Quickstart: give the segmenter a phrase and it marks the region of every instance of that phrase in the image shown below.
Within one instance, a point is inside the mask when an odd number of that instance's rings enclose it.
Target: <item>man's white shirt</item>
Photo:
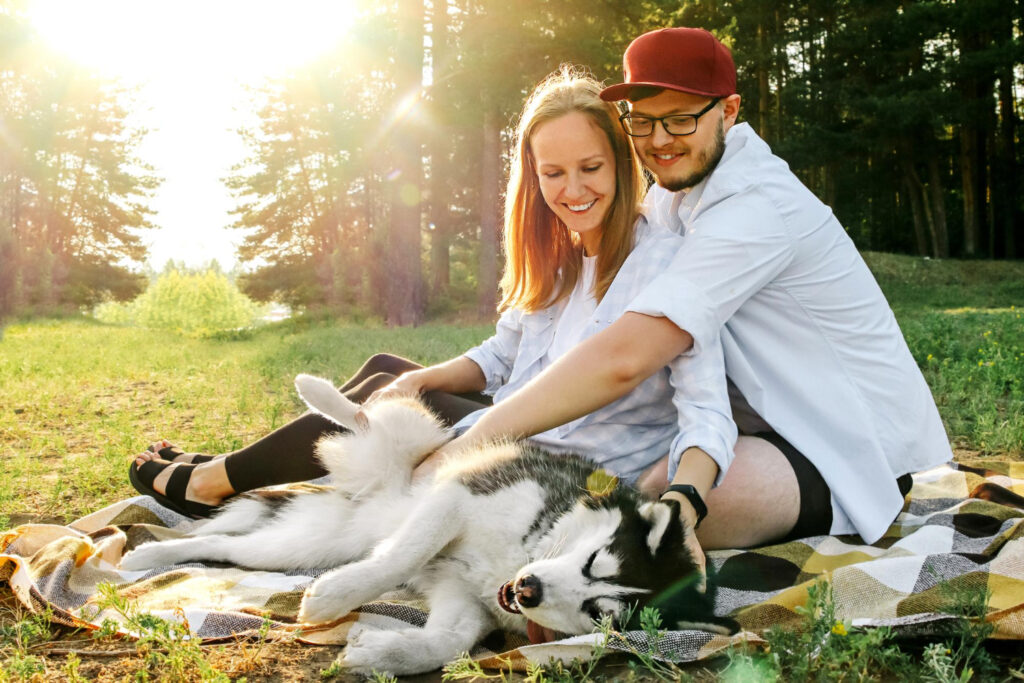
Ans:
[[[680,356],[621,398],[585,416],[529,438],[552,452],[573,452],[590,459],[628,481],[633,481],[648,467],[669,453],[674,467],[684,449],[697,446],[718,460],[731,460],[738,431],[730,415],[722,351],[716,335],[699,356]],[[601,301],[591,308],[586,302],[592,282],[579,282],[574,295],[546,308],[528,314],[516,308],[505,311],[498,322],[495,335],[464,354],[481,368],[486,381],[485,393],[491,394],[497,404],[526,385],[562,355],[564,345],[574,345],[605,329],[621,317],[630,303],[666,270],[684,240],[666,229],[654,229],[641,217],[636,227],[636,244]],[[453,427],[458,433],[472,426],[487,409],[470,414]],[[570,301],[576,302],[567,314]]]
[[[721,342],[728,375],[758,415],[816,465],[832,492],[833,534],[858,532],[868,543],[879,539],[903,505],[895,478],[951,460],[952,454],[936,405],[878,285],[831,209],[817,199],[747,124],[737,124],[727,132],[725,155],[711,175],[687,193],[673,193],[656,186],[649,192],[645,214],[655,227],[667,227],[685,238],[671,265],[628,306],[628,310],[668,318],[694,337],[694,355]],[[732,458],[719,459],[719,482]]]

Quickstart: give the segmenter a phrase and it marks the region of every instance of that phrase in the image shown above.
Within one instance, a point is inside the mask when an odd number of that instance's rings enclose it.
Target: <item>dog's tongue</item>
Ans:
[[[562,635],[557,632],[542,626],[531,620],[527,620],[527,632],[528,638],[531,644],[540,644],[561,639]]]

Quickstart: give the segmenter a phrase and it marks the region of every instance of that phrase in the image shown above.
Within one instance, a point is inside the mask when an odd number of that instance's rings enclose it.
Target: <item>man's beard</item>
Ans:
[[[725,152],[724,130],[723,121],[719,118],[712,148],[701,153],[697,160],[702,163],[693,173],[682,178],[674,179],[663,179],[655,174],[658,184],[671,192],[675,192],[691,188],[703,181],[714,169],[720,161]]]

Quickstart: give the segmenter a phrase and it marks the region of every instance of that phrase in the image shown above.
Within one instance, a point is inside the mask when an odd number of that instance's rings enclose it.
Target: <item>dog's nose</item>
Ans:
[[[518,580],[515,586],[515,592],[516,600],[520,606],[527,608],[532,608],[538,606],[541,602],[543,593],[541,581],[536,577],[532,575],[525,575]]]

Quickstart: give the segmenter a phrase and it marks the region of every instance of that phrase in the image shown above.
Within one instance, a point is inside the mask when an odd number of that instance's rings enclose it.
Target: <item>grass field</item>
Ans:
[[[4,474],[0,481],[0,527],[12,514],[25,513],[69,520],[133,493],[126,476],[129,457],[160,437],[206,452],[224,452],[253,440],[302,412],[291,383],[296,373],[308,372],[342,380],[376,351],[388,351],[429,363],[447,359],[486,337],[493,329],[488,325],[463,327],[436,325],[393,330],[322,323],[286,322],[228,339],[199,339],[162,332],[104,326],[86,319],[30,321],[9,326],[0,342],[0,456]]]
[[[427,364],[454,356],[491,334],[492,325],[428,325],[412,330],[299,318],[249,332],[202,339],[149,330],[105,326],[84,318],[22,321],[7,325],[0,343],[0,530],[28,518],[68,521],[132,494],[126,471],[131,455],[160,437],[203,452],[224,452],[253,440],[302,412],[290,382],[298,371],[342,380],[374,352],[389,351]],[[1024,263],[935,261],[880,254],[865,255],[888,296],[913,353],[933,391],[951,439],[961,458],[978,453],[1024,459]]]

